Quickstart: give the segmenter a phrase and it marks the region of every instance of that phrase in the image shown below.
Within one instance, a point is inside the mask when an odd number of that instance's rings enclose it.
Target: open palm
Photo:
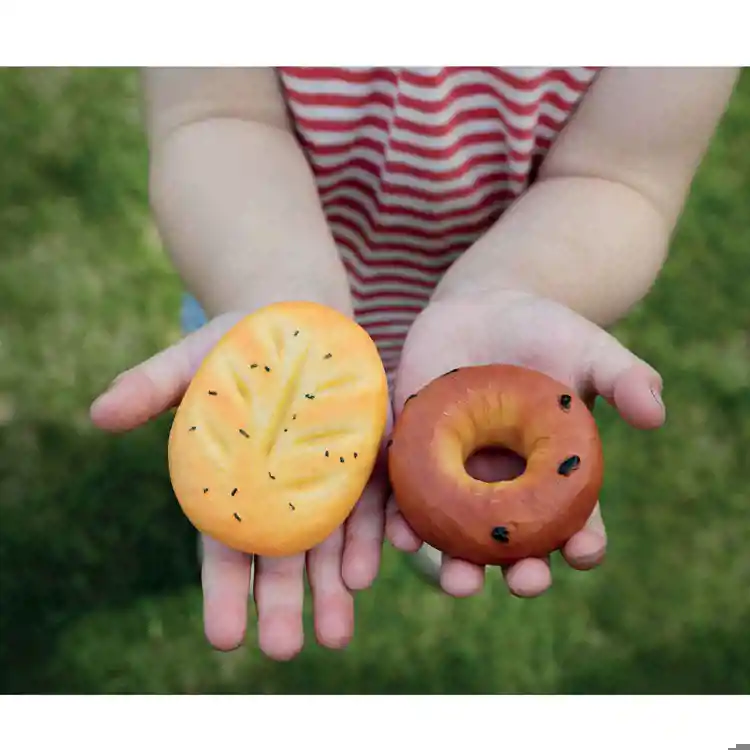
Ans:
[[[384,530],[384,508],[387,495],[387,478],[382,455],[362,496],[347,522],[308,554],[282,558],[255,558],[231,549],[205,535],[201,539],[201,556],[205,630],[208,641],[218,649],[227,650],[235,648],[243,641],[247,622],[248,598],[251,592],[257,605],[259,647],[273,659],[286,660],[297,654],[303,646],[303,612],[305,571],[312,591],[316,638],[323,646],[340,649],[352,638],[354,623],[352,591],[368,588],[378,573]],[[172,346],[119,376],[92,407],[92,419],[99,428],[115,432],[134,429],[178,404],[200,364],[222,335],[243,317],[242,312],[219,316]],[[389,416],[387,432],[393,421]]]
[[[432,303],[416,320],[407,337],[396,381],[395,410],[398,416],[406,399],[433,379],[454,368],[494,363],[515,364],[540,371],[571,387],[592,407],[597,395],[607,400],[630,425],[642,429],[653,429],[664,423],[665,411],[661,398],[662,380],[657,372],[630,352],[605,331],[563,306],[527,293],[504,292],[480,297],[448,298]],[[571,538],[562,550],[563,556],[572,567],[583,570],[593,567],[603,560],[607,537],[598,504],[584,529]],[[549,560],[527,559],[503,570],[509,589],[518,596],[537,596],[551,585]],[[444,558],[440,577],[443,590],[455,596],[468,596],[482,590],[485,569],[464,561]],[[467,468],[475,477],[489,481],[513,477],[524,467],[519,458],[500,451],[483,451],[474,456]],[[410,552],[416,551],[422,543],[397,510],[395,500],[391,498],[388,508],[387,536],[395,547]]]

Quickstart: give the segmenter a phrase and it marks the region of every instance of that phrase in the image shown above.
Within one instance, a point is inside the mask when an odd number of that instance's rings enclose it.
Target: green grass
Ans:
[[[292,664],[276,664],[259,655],[252,626],[247,647],[231,654],[214,653],[203,641],[194,536],[172,496],[166,469],[167,417],[124,437],[100,435],[87,423],[88,402],[113,375],[176,338],[179,285],[159,247],[147,208],[145,147],[140,129],[137,81],[132,70],[7,70],[0,72],[0,647],[0,687],[3,692],[142,692],[365,693],[446,692],[745,693],[750,689],[750,469],[743,467],[750,442],[750,74],[745,75],[694,187],[667,266],[654,291],[617,332],[626,343],[665,374],[669,424],[657,434],[636,434],[605,410],[599,415],[608,464],[603,503],[611,537],[609,561],[596,573],[572,573],[556,561],[554,590],[537,601],[512,600],[497,580],[476,600],[454,601],[422,584],[391,549],[376,587],[357,596],[357,634],[345,653],[326,652],[312,642]]]

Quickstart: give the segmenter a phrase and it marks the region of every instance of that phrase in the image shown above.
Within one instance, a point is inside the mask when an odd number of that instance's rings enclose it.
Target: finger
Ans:
[[[608,334],[601,332],[591,349],[588,364],[588,381],[595,391],[617,408],[621,416],[631,425],[640,429],[655,429],[663,424],[666,416],[662,395],[662,379],[658,372],[633,354]]]
[[[256,570],[254,586],[254,595],[258,617],[258,637],[260,649],[270,658],[280,661],[290,660],[300,652],[304,643],[303,616],[304,592],[304,573],[305,555],[301,554],[290,557],[278,558],[260,557],[256,558]]]
[[[341,569],[344,582],[350,590],[361,590],[370,586],[376,578],[380,564],[385,522],[385,507],[388,491],[386,478],[383,467],[379,467],[366,487],[360,500],[346,523],[343,558]]]
[[[452,596],[460,598],[468,597],[481,592],[484,584],[485,574],[485,568],[460,559],[456,559],[444,554],[442,563],[440,580],[441,586],[446,593]]]
[[[389,402],[385,430],[372,476],[366,487],[360,500],[345,524],[345,537],[342,570],[343,579],[350,590],[359,590],[367,588],[372,584],[377,575],[380,565],[385,527],[385,506],[388,499],[389,487],[387,468],[387,437],[391,434],[393,426],[393,416],[392,407]]]
[[[422,544],[422,540],[418,536],[412,529],[398,509],[395,499],[392,494],[386,505],[386,516],[385,531],[386,537],[393,546],[397,549],[404,552],[411,553],[418,551]]]
[[[246,629],[248,600],[250,582],[251,560],[249,556],[231,549],[209,537],[202,535],[202,580],[204,604],[204,627],[207,640],[217,649],[225,651],[237,648],[243,641]]]
[[[587,570],[595,567],[602,562],[606,554],[607,540],[606,532],[599,502],[583,529],[572,537],[563,548],[562,555],[570,566],[578,570]]]
[[[543,594],[552,584],[551,572],[548,557],[543,559],[537,558],[527,558],[507,567],[503,572],[506,583],[511,593],[521,598],[532,598]]]
[[[636,365],[622,373],[616,381],[614,389],[614,401],[620,415],[632,426],[642,429],[654,429],[660,427],[665,421],[666,412],[662,396],[662,385],[661,378],[648,368]]]
[[[235,320],[240,318],[239,314],[235,316],[222,316],[187,336],[178,342],[117,377],[106,391],[97,398],[91,406],[90,415],[95,425],[102,429],[110,431],[125,431],[137,427],[179,403],[189,383],[201,362]]]
[[[353,598],[342,577],[342,556],[344,541],[343,529],[339,528],[317,547],[308,553],[307,565],[308,577],[313,596],[314,621],[316,637],[320,644],[329,648],[344,648],[352,638],[354,626]]]

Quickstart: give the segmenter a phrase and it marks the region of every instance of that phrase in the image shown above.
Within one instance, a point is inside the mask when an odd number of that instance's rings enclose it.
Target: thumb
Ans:
[[[622,418],[632,426],[641,429],[654,429],[659,427],[665,422],[666,412],[662,396],[663,380],[658,372],[623,346],[608,333],[602,331],[594,340],[587,356],[587,376],[585,385],[606,400],[617,409]]]
[[[202,361],[223,335],[243,316],[240,312],[221,316],[133,368],[119,375],[104,393],[95,400],[90,409],[90,416],[95,425],[104,430],[117,432],[133,429],[156,417],[179,403],[187,387]]]

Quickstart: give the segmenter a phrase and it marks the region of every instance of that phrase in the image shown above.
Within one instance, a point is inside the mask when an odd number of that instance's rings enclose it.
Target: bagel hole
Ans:
[[[522,475],[526,468],[526,460],[519,454],[507,448],[496,446],[479,448],[471,454],[466,461],[465,468],[468,474],[474,479],[489,483],[501,481],[510,481]]]

